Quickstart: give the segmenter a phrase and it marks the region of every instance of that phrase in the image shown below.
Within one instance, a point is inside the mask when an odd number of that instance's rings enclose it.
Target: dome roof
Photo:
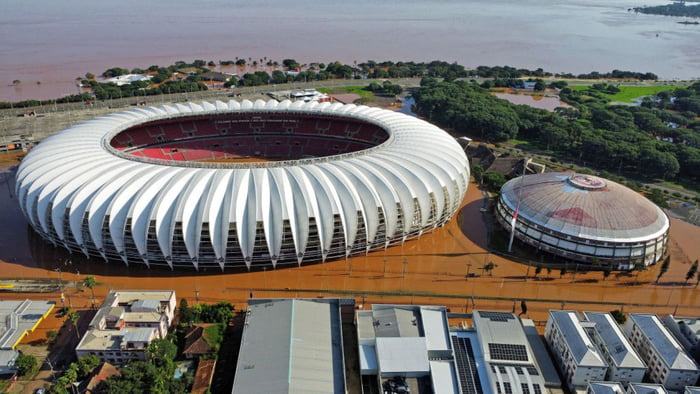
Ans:
[[[361,228],[368,244],[383,233],[387,243],[418,228],[422,231],[441,224],[458,209],[468,184],[469,170],[466,155],[453,138],[439,128],[421,120],[388,110],[352,105],[247,100],[243,101],[188,103],[136,109],[108,115],[75,125],[43,140],[23,160],[17,172],[17,194],[23,212],[31,224],[44,238],[67,245],[68,239],[87,255],[96,250],[104,257],[106,248],[114,248],[126,263],[128,256],[138,256],[147,266],[154,255],[153,245],[155,236],[158,258],[169,262],[181,241],[196,269],[201,247],[206,241],[223,270],[232,242],[239,248],[248,267],[263,228],[266,253],[274,266],[283,243],[292,241],[300,264],[312,233],[326,258],[340,217],[343,244],[349,254]],[[110,146],[110,141],[122,131],[152,121],[228,113],[322,115],[358,120],[376,125],[386,132],[387,139],[375,146],[356,152],[296,160],[246,163],[212,163],[188,162],[172,163],[126,155]],[[180,242],[173,235],[176,224],[183,228]],[[234,230],[236,239],[228,239]]]
[[[663,211],[649,200],[630,189],[613,181],[589,175],[566,173],[545,173],[515,178],[506,183],[502,188],[502,201],[512,210],[517,209],[519,220],[526,220],[556,232],[581,238],[607,242],[637,242],[653,239],[665,233],[669,227],[669,221]]]

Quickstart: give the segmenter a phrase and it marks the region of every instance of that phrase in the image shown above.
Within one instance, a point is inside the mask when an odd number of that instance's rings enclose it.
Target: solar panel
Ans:
[[[513,319],[516,317],[511,313],[502,312],[482,311],[478,311],[480,317],[487,318],[491,320],[492,321],[498,321],[505,322],[511,319]]]
[[[488,343],[491,359],[498,360],[521,361],[528,361],[528,357],[526,348],[524,345],[514,344],[508,344]]]
[[[483,393],[471,342],[469,338],[460,338],[452,335],[452,340],[459,379],[463,394],[478,394]]]

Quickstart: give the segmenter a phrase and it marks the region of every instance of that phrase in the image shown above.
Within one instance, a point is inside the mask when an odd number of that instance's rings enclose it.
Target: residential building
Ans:
[[[683,347],[690,356],[694,359],[696,363],[700,363],[700,318],[677,318],[672,315],[667,315],[661,319],[663,323]]]
[[[173,321],[176,303],[175,291],[119,290],[112,290],[107,296],[104,302],[90,323],[88,330],[83,337],[76,348],[76,353],[78,357],[91,354],[95,355],[103,361],[116,365],[121,365],[131,360],[146,360],[146,350],[151,341],[157,338],[165,338]]]
[[[694,385],[700,376],[700,371],[695,363],[685,352],[681,346],[673,337],[655,314],[631,313],[624,327],[625,334],[649,368],[647,376],[652,382],[664,385],[667,390],[683,390],[685,386]]]
[[[586,390],[590,381],[604,381],[607,373],[608,366],[599,350],[593,343],[586,333],[576,312],[569,311],[550,310],[549,317],[546,325],[545,338],[565,381],[565,385],[572,391],[581,390]]]
[[[341,315],[343,309],[354,309],[354,300],[348,299],[250,299],[236,368],[232,394],[256,392],[270,394],[295,393],[323,393],[346,394],[345,366]]]
[[[605,312],[583,312],[585,320],[596,324],[594,326],[586,329],[587,333],[599,350],[604,359],[607,363],[609,368],[605,377],[606,381],[620,382],[625,386],[630,382],[642,382],[647,369],[646,365],[639,356],[624,335],[621,328],[609,313]]]
[[[601,381],[595,382],[590,382],[586,391],[586,394],[625,394],[625,389],[619,382]]]

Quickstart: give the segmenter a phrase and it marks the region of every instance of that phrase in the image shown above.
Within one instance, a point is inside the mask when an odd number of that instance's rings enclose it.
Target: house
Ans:
[[[202,356],[216,353],[217,349],[210,344],[210,340],[207,332],[207,328],[216,325],[214,324],[196,324],[190,327],[185,335],[185,344],[182,354],[188,359],[198,358]]]

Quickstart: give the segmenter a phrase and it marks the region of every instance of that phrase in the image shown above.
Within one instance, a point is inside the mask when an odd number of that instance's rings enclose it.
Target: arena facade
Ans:
[[[653,203],[629,188],[609,180],[589,175],[559,172],[520,176],[509,181],[502,187],[497,206],[497,219],[506,230],[510,231],[515,216],[515,237],[529,245],[569,260],[622,270],[633,269],[637,264],[652,265],[666,255],[669,229],[669,220],[665,213]]]
[[[456,141],[442,130],[422,120],[388,110],[336,103],[244,101],[175,104],[135,109],[101,117],[64,129],[41,142],[24,158],[16,174],[16,190],[22,211],[33,229],[45,239],[72,252],[151,267],[208,269],[247,268],[313,263],[365,253],[416,237],[447,222],[459,208],[469,182],[469,167],[465,153]]]

